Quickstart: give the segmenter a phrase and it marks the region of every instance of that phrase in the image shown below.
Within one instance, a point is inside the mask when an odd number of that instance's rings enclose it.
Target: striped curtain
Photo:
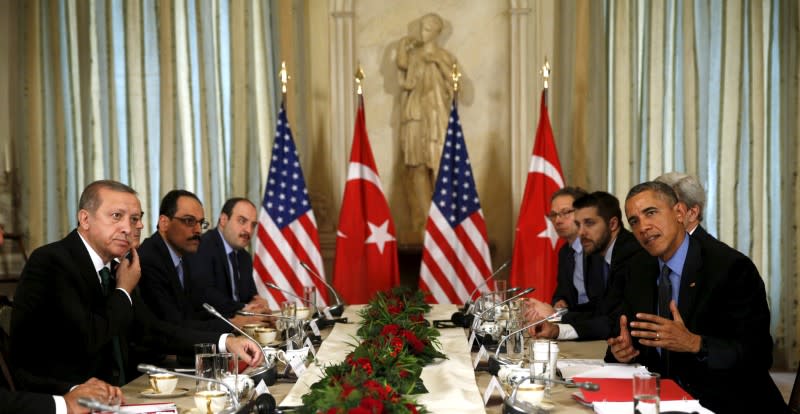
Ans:
[[[16,2],[24,33],[22,60],[25,94],[22,132],[14,141],[15,158],[19,159],[22,205],[38,207],[17,214],[34,247],[60,238],[76,225],[78,197],[83,187],[94,179],[109,178],[128,183],[139,192],[145,212],[145,233],[154,230],[161,195],[176,187],[194,191],[204,203],[206,218],[215,219],[224,200],[231,196],[245,196],[255,201],[261,200],[277,110],[270,3],[257,0],[89,0],[33,0]]]
[[[581,0],[556,2],[559,24],[553,72],[566,74],[566,79],[554,78],[554,128],[568,181],[592,189],[608,189],[622,200],[633,185],[672,170],[697,175],[708,193],[703,224],[710,233],[753,259],[765,282],[772,315],[771,327],[776,345],[775,362],[777,367],[796,367],[800,358],[800,322],[795,305],[800,297],[798,285],[800,202],[799,158],[800,34],[800,9],[796,0],[608,0],[601,2]],[[567,92],[558,97],[559,87]]]

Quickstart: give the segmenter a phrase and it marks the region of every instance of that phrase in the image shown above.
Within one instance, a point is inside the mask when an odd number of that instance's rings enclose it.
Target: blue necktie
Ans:
[[[184,271],[182,263],[182,259],[179,259],[179,262],[177,266],[176,265],[176,270],[178,277],[180,283],[182,288],[185,288],[184,279]]]
[[[238,291],[240,274],[239,271],[238,257],[237,253],[234,249],[228,255],[232,268],[231,282],[232,294],[233,300],[239,302],[239,296]]]

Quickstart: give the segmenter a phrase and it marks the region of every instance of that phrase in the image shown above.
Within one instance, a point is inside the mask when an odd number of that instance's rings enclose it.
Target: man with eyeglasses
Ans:
[[[196,253],[200,245],[202,232],[207,229],[209,223],[205,220],[203,207],[196,195],[186,190],[172,190],[163,197],[160,205],[157,229],[155,233],[143,241],[138,250],[141,259],[142,275],[141,287],[144,300],[157,316],[165,320],[190,327],[223,333],[232,330],[224,321],[215,318],[202,308],[203,299],[202,288],[194,278],[191,264],[187,257]],[[259,318],[236,316],[230,320],[239,326],[249,323],[260,322]]]
[[[558,236],[566,241],[558,253],[557,286],[552,299],[553,305],[558,308],[573,308],[578,305],[588,302],[584,277],[584,259],[583,250],[578,234],[578,227],[575,220],[573,202],[588,193],[579,187],[565,187],[555,192],[551,197],[551,210],[547,217],[552,223]]]
[[[202,292],[205,299],[221,313],[227,317],[235,316],[236,311],[242,310],[260,313],[269,313],[266,300],[258,295],[253,277],[253,264],[251,254],[245,250],[256,232],[257,223],[257,210],[255,204],[244,198],[236,197],[228,200],[223,205],[216,228],[205,233],[202,238],[198,252],[188,259],[197,283],[204,287]]]

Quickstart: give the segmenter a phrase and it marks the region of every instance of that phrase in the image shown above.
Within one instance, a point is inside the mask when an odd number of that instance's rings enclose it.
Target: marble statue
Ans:
[[[406,169],[404,179],[404,186],[410,209],[412,232],[423,233],[438,168],[453,95],[453,87],[451,75],[456,60],[451,53],[435,44],[443,28],[443,19],[436,14],[427,14],[421,18],[419,37],[407,36],[400,40],[396,57],[396,63],[401,72],[400,81],[401,94],[400,138]]]

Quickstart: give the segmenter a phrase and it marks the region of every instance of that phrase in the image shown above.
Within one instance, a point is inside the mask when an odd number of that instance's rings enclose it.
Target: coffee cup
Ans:
[[[267,345],[275,341],[277,336],[277,330],[273,328],[265,327],[262,326],[255,329],[255,334],[253,335],[258,342],[262,345]]]
[[[173,374],[165,373],[161,373],[157,374],[151,374],[149,377],[149,382],[151,387],[156,394],[170,394],[175,390],[178,380],[177,376]]]
[[[264,347],[262,350],[265,358],[267,362],[271,365],[276,365],[278,361],[285,361],[285,355],[283,350],[278,349],[270,347]]]
[[[542,402],[545,392],[545,388],[544,384],[531,383],[529,379],[520,384],[517,390],[517,399],[523,401],[536,405]]]
[[[254,381],[250,376],[242,374],[237,375],[228,375],[221,378],[221,381],[232,389],[234,389],[240,401],[249,396],[250,392],[254,386]]]
[[[218,390],[208,390],[197,392],[194,397],[195,404],[199,411],[206,414],[216,414],[224,409],[228,400],[228,395],[226,392]]]
[[[242,330],[246,333],[252,337],[255,337],[255,332],[257,328],[265,326],[262,324],[255,323],[253,324],[246,324],[242,326]]]

